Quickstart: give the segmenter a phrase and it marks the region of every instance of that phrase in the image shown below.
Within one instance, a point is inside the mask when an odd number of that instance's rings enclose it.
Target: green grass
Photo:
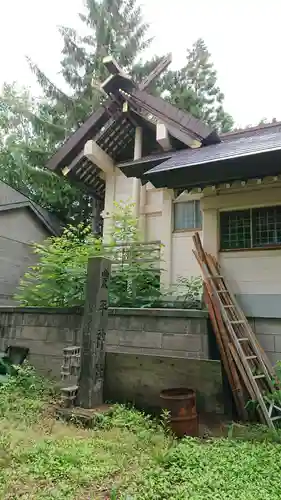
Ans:
[[[99,417],[94,430],[88,430],[58,421],[54,417],[50,385],[37,377],[29,370],[23,370],[18,378],[14,378],[0,389],[0,498],[4,500],[53,500],[97,500],[102,499],[119,500],[185,500],[276,500],[281,498],[281,446],[269,440],[269,434],[255,430],[255,436],[263,436],[260,441],[247,440],[221,439],[203,442],[191,438],[176,442],[164,432],[160,426],[135,410],[116,405],[111,415]]]

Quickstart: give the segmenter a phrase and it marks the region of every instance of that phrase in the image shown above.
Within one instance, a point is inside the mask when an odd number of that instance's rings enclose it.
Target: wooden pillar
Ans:
[[[94,257],[88,260],[88,267],[84,314],[82,330],[81,347],[81,364],[78,393],[78,405],[84,408],[93,408],[103,403],[103,388],[104,374],[105,352],[105,339],[107,327],[108,315],[108,289],[110,274],[110,261],[103,258]]]
[[[135,216],[139,218],[140,208],[140,197],[141,183],[139,179],[135,178],[134,177],[133,181],[132,200],[134,204],[135,202]],[[135,134],[134,155],[134,160],[140,159],[142,155],[142,128],[138,126],[135,130]]]

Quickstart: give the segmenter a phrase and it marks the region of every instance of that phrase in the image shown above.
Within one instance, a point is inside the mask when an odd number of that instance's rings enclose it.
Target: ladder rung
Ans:
[[[258,374],[260,375],[256,375],[252,378],[257,379],[265,378],[265,375],[263,374]]]
[[[210,276],[211,279],[223,279],[223,276],[221,275],[217,275],[213,276]]]
[[[257,359],[257,356],[253,355],[249,356],[246,356],[246,359],[249,360],[253,359]]]
[[[224,290],[217,290],[218,293],[228,293],[230,292],[226,289]]]
[[[234,321],[230,320],[230,323],[233,324],[243,324],[246,322],[243,320],[232,320]]]
[[[235,306],[233,305],[223,305],[224,308],[235,308]]]
[[[238,341],[240,342],[249,341],[249,339],[247,338],[239,338]]]

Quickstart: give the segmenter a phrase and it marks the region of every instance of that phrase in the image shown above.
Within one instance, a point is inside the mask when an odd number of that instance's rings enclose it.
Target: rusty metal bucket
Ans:
[[[172,430],[177,437],[182,437],[186,435],[195,437],[198,436],[199,430],[198,421],[198,417],[196,409],[196,395],[194,390],[183,388],[175,388],[164,390],[159,394],[162,401],[162,408],[170,412],[170,425]]]

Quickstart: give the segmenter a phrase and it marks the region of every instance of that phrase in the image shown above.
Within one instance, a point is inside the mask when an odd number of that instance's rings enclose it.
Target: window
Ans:
[[[221,212],[220,218],[221,250],[227,250],[259,248],[264,248],[274,246],[281,246],[281,206],[275,207],[267,207],[236,211],[226,212]]]
[[[194,201],[182,202],[174,203],[174,230],[196,229],[200,229],[202,226],[202,219],[200,207],[200,200]]]

